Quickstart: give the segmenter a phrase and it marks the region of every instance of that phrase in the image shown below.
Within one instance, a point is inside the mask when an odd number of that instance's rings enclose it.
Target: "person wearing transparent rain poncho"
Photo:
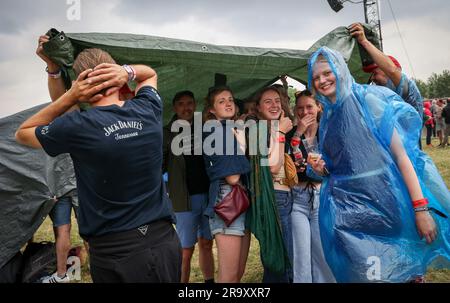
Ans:
[[[319,214],[321,238],[326,259],[338,282],[408,282],[424,275],[429,264],[442,260],[441,265],[450,260],[450,194],[431,159],[417,148],[422,121],[417,111],[389,89],[377,86],[360,85],[355,82],[341,54],[325,47],[316,51],[309,60],[309,85],[324,108],[320,126],[320,148],[323,159],[315,160],[309,158],[308,162],[315,172],[324,176],[321,192]]]

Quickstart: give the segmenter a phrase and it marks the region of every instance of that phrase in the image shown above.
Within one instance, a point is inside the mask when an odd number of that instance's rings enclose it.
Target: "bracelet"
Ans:
[[[278,130],[278,132],[285,136],[286,136],[286,133],[282,131]]]
[[[136,79],[136,73],[135,69],[131,66],[124,64],[122,67],[125,69],[128,74],[128,82],[133,81]]]
[[[419,207],[423,207],[428,205],[428,200],[425,198],[423,199],[412,201],[413,207],[414,209]]]
[[[132,81],[136,80],[137,74],[135,69],[131,66],[130,67],[133,73]]]
[[[47,65],[46,69],[45,69],[48,75],[48,77],[52,78],[53,79],[57,79],[61,78],[61,69],[58,70],[58,72],[54,73],[49,72],[48,67]]]
[[[429,211],[429,208],[426,206],[422,206],[424,207],[418,207],[414,208],[414,212],[418,212]]]
[[[286,141],[286,140],[285,136],[279,136],[278,138],[278,142],[281,143],[285,143]]]

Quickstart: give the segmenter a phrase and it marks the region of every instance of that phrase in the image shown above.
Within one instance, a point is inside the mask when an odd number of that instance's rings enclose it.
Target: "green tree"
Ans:
[[[440,74],[433,73],[428,79],[428,87],[429,97],[432,98],[437,98],[446,97],[450,96],[450,72],[449,70],[445,70]]]
[[[419,90],[423,98],[428,98],[429,94],[428,89],[428,84],[425,82],[419,79],[414,79]]]
[[[288,91],[288,95],[290,99],[290,105],[293,106],[295,105],[295,94],[297,91],[296,89],[290,86],[289,85]]]
[[[419,79],[414,79],[423,97],[431,99],[437,98],[441,98],[450,97],[450,70],[445,70],[440,74],[432,73],[432,75],[428,78],[427,83]]]

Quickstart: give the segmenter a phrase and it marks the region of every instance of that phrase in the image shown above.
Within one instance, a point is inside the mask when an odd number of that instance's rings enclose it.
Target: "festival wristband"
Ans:
[[[285,143],[286,141],[286,140],[285,136],[279,136],[278,138],[278,142],[281,143]]]
[[[429,208],[426,206],[422,206],[424,207],[420,207],[414,208],[414,212],[418,212],[429,211]]]
[[[135,69],[131,66],[124,64],[122,67],[125,69],[128,75],[128,82],[133,81],[136,79],[136,73]]]
[[[48,77],[53,79],[57,79],[61,78],[61,69],[57,70],[59,71],[54,73],[50,72],[49,71],[48,67],[46,67],[46,71],[48,75]]]
[[[412,201],[413,207],[414,209],[419,207],[423,207],[428,205],[428,200],[425,198],[423,199]]]

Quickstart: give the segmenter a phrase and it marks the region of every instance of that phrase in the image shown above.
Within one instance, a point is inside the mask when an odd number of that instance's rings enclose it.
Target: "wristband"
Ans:
[[[278,142],[281,143],[285,143],[286,141],[286,140],[285,136],[279,136],[278,138]]]
[[[418,212],[429,211],[429,208],[426,206],[422,206],[424,207],[418,207],[414,208],[414,212]]]
[[[52,78],[53,79],[57,79],[61,78],[61,69],[58,70],[58,72],[54,73],[49,72],[49,71],[47,66],[46,69],[45,69],[48,75],[48,77]]]
[[[133,73],[132,81],[136,80],[137,74],[135,69],[131,66],[130,67]]]
[[[428,200],[425,198],[423,199],[412,201],[413,207],[414,209],[419,207],[423,207],[428,205]]]
[[[124,64],[122,67],[125,69],[128,75],[128,82],[133,81],[136,79],[136,73],[135,69],[131,66]]]
[[[282,134],[284,136],[287,134],[282,131],[278,130],[278,132]]]

